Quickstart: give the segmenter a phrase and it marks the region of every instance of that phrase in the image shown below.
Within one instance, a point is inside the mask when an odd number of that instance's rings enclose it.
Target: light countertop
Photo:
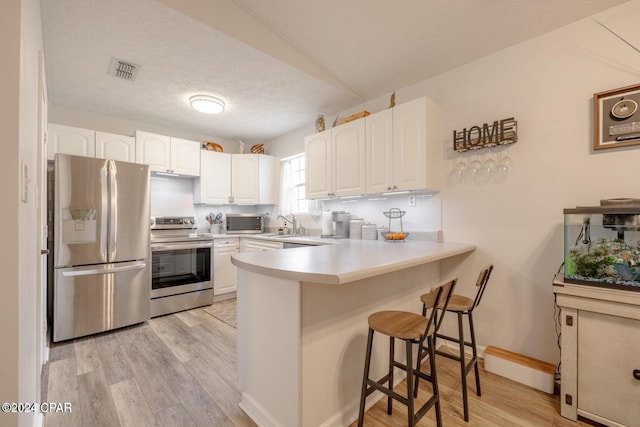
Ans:
[[[476,245],[460,243],[443,243],[409,240],[397,243],[377,240],[329,239],[322,239],[310,237],[322,246],[313,246],[271,251],[239,253],[232,256],[232,263],[239,268],[262,274],[306,282],[339,285],[447,258],[475,250]],[[281,241],[302,242],[300,237],[280,239]]]

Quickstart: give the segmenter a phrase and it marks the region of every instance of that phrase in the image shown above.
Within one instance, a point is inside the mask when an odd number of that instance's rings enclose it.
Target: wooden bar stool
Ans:
[[[477,290],[476,296],[472,301],[469,297],[453,294],[447,307],[439,305],[439,309],[457,314],[458,330],[458,338],[436,333],[436,337],[457,343],[459,344],[459,355],[455,355],[438,350],[435,353],[460,362],[464,416],[464,420],[468,423],[469,417],[466,377],[473,367],[475,373],[476,391],[478,396],[481,396],[477,350],[472,317],[472,312],[479,304],[485,290],[486,285],[493,269],[493,265],[489,265],[481,271],[476,282]],[[463,322],[463,315],[468,316],[470,335],[471,341],[464,341]],[[472,351],[472,356],[468,363],[465,359],[465,346],[469,346]],[[428,306],[423,306],[423,314],[426,313]],[[428,294],[422,296],[423,302],[425,298]]]
[[[388,414],[392,415],[392,398],[408,406],[408,426],[413,427],[431,407],[435,405],[436,417],[438,427],[442,425],[439,397],[435,365],[435,355],[434,351],[435,335],[440,325],[442,316],[438,314],[438,307],[447,307],[454,287],[458,278],[443,282],[432,288],[425,299],[427,306],[431,311],[429,316],[422,316],[416,313],[400,311],[383,311],[374,313],[368,317],[369,330],[359,411],[358,427],[363,426],[366,397],[377,389],[388,396],[387,407]],[[387,375],[377,381],[370,379],[369,374],[374,331],[390,337],[389,368]],[[418,411],[414,413],[414,399],[417,395],[417,381],[420,377],[432,384],[433,395]],[[394,367],[401,368],[407,372],[407,392],[406,397],[393,391],[393,373]],[[413,370],[412,353],[412,344],[418,344],[419,355],[423,351],[429,356],[430,368],[429,376],[420,371],[421,356],[417,358],[416,368]],[[394,360],[394,343],[396,338],[404,340],[406,349],[406,365]],[[414,375],[416,383],[414,390]]]

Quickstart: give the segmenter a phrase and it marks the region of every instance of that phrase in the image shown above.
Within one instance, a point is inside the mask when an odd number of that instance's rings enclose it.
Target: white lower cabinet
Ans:
[[[240,246],[240,252],[256,252],[283,249],[283,243],[278,241],[272,241],[268,240],[247,238],[242,238]]]
[[[214,296],[236,291],[236,267],[232,264],[231,259],[232,255],[239,252],[239,238],[235,237],[219,238],[214,239],[214,259],[213,268]]]
[[[561,311],[561,416],[574,420],[579,416],[610,426],[640,426],[640,292],[564,283],[560,277],[553,281],[557,304]]]
[[[640,320],[631,319],[583,310],[579,310],[578,318],[578,410],[627,426],[640,425]]]

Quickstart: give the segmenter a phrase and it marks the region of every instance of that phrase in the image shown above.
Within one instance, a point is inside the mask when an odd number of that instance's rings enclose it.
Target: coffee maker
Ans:
[[[350,213],[343,211],[332,211],[332,220],[334,224],[334,231],[333,238],[339,239],[342,238],[349,238],[350,218]]]

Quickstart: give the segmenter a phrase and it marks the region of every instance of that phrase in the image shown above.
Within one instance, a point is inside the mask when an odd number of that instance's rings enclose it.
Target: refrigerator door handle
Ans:
[[[117,202],[118,192],[116,176],[116,169],[115,162],[111,160],[108,161],[109,179],[109,196],[110,200],[109,217],[109,255],[108,262],[113,262],[116,257],[116,253],[117,243],[116,239],[117,233]]]
[[[146,268],[146,263],[139,263],[141,264],[136,264],[124,266],[120,266],[111,268],[77,270],[63,271],[62,275],[66,277],[79,276],[85,276],[101,274],[108,274],[134,270]]]
[[[109,203],[107,189],[107,169],[106,165],[100,169],[101,191],[101,213],[100,236],[100,252],[104,261],[108,260],[107,256],[108,244],[108,205]]]

